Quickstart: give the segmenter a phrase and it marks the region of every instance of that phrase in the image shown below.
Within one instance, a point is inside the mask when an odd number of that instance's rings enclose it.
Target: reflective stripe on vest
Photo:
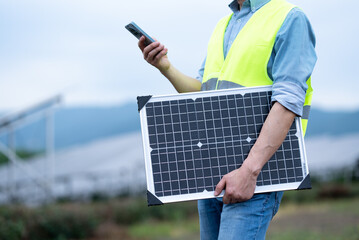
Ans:
[[[208,44],[207,56],[202,84],[202,90],[210,90],[231,88],[238,87],[251,87],[267,85],[272,85],[273,82],[268,75],[267,70],[267,65],[273,50],[277,33],[285,20],[288,14],[295,6],[283,0],[271,0],[254,14],[238,34],[229,51],[224,59],[223,44],[225,31],[232,15],[222,18],[217,25]],[[302,120],[303,133],[305,134],[313,90],[311,86],[310,77],[307,82],[308,88],[306,95]]]

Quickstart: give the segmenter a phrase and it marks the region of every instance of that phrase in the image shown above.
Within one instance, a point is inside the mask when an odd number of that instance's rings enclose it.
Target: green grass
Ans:
[[[153,207],[148,207],[145,198],[119,198],[86,203],[76,202],[57,203],[37,208],[28,208],[21,206],[0,206],[0,239],[16,240],[25,239],[77,239],[96,240],[111,239],[138,240],[142,239],[147,240],[182,240],[199,239],[199,223],[196,202],[192,201]],[[267,240],[318,239],[359,240],[359,196],[351,193],[358,187],[354,185],[348,186],[350,194],[338,199],[325,198],[319,197],[322,191],[327,192],[332,190],[316,187],[309,191],[294,191],[285,193],[285,197],[277,215],[276,215],[269,228]],[[335,185],[333,189],[338,189]]]
[[[299,205],[291,203],[286,205],[283,205],[277,215],[272,222],[269,229],[267,239],[271,240],[300,239],[346,240],[359,240],[359,198],[348,198],[350,199],[328,200],[323,200]]]
[[[0,165],[3,164],[7,163],[8,161],[9,163],[9,158],[8,160],[7,156],[5,156],[1,151],[0,154]]]
[[[175,222],[154,222],[152,221],[134,225],[129,228],[129,236],[130,236],[136,239],[146,239],[150,240],[159,239],[199,239],[199,225],[197,219],[189,219],[185,221]]]
[[[334,234],[330,233],[312,231],[300,230],[290,229],[292,230],[284,230],[280,232],[274,234],[272,233],[268,234],[267,238],[265,239],[270,240],[304,240],[302,239],[309,240],[358,240],[359,238],[359,228],[356,228],[350,227],[348,228],[343,230],[342,232]]]
[[[359,198],[347,198],[349,199],[329,200],[324,200],[300,203],[290,202],[283,204],[275,218],[271,224],[267,234],[267,240],[294,240],[298,239],[315,240],[359,240]],[[169,240],[190,239],[199,239],[199,230],[198,217],[192,217],[178,221],[174,220],[148,221],[143,221],[135,223],[129,226],[127,233],[130,239],[142,239],[146,240],[163,239]]]
[[[44,153],[44,151],[36,151],[20,150],[16,150],[16,154],[18,158],[18,159],[22,160],[26,160],[38,155]],[[1,151],[0,153],[0,165],[3,164],[5,164],[9,162],[9,158],[4,154]]]

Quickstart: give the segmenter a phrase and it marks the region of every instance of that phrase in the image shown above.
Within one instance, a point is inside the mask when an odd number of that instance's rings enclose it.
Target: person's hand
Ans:
[[[218,196],[225,188],[225,193],[223,197],[223,204],[230,204],[247,201],[253,197],[256,185],[257,178],[258,174],[255,173],[249,169],[245,163],[240,168],[233,171],[225,175],[217,185],[215,191],[215,196]]]
[[[157,41],[147,46],[145,44],[145,37],[143,36],[139,39],[138,45],[142,52],[145,60],[152,65],[157,68],[162,72],[164,72],[168,70],[170,66],[170,63],[166,54],[167,54],[168,49],[164,47],[161,43]]]

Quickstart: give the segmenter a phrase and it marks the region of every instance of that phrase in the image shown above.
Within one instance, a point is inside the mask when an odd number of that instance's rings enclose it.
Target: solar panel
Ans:
[[[156,205],[173,202],[202,199],[213,198],[216,185],[224,175],[240,167],[257,139],[271,106],[271,86],[266,87],[244,88],[170,95],[166,96],[154,96],[138,97],[138,103],[141,121],[146,170],[148,205]],[[282,145],[263,168],[258,177],[255,193],[311,188],[300,118],[296,117]]]

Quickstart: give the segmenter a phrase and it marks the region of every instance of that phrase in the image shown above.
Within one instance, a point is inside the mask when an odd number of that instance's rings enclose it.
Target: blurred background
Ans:
[[[123,26],[133,21],[169,48],[169,58],[176,67],[188,75],[195,77],[206,53],[207,42],[218,19],[231,12],[227,6],[232,1],[188,1],[160,0],[144,1],[45,0],[13,1],[0,0],[0,239],[92,239],[199,239],[199,230],[196,202],[190,202],[147,208],[145,196],[145,175],[139,117],[135,97],[143,95],[171,94],[176,92],[168,81],[143,60],[135,39]],[[312,84],[315,92],[306,141],[308,160],[313,182],[313,190],[286,192],[280,209],[269,229],[267,239],[359,239],[359,103],[357,78],[359,30],[356,10],[359,5],[358,1],[290,0],[306,12],[316,33],[318,61],[312,77]]]

